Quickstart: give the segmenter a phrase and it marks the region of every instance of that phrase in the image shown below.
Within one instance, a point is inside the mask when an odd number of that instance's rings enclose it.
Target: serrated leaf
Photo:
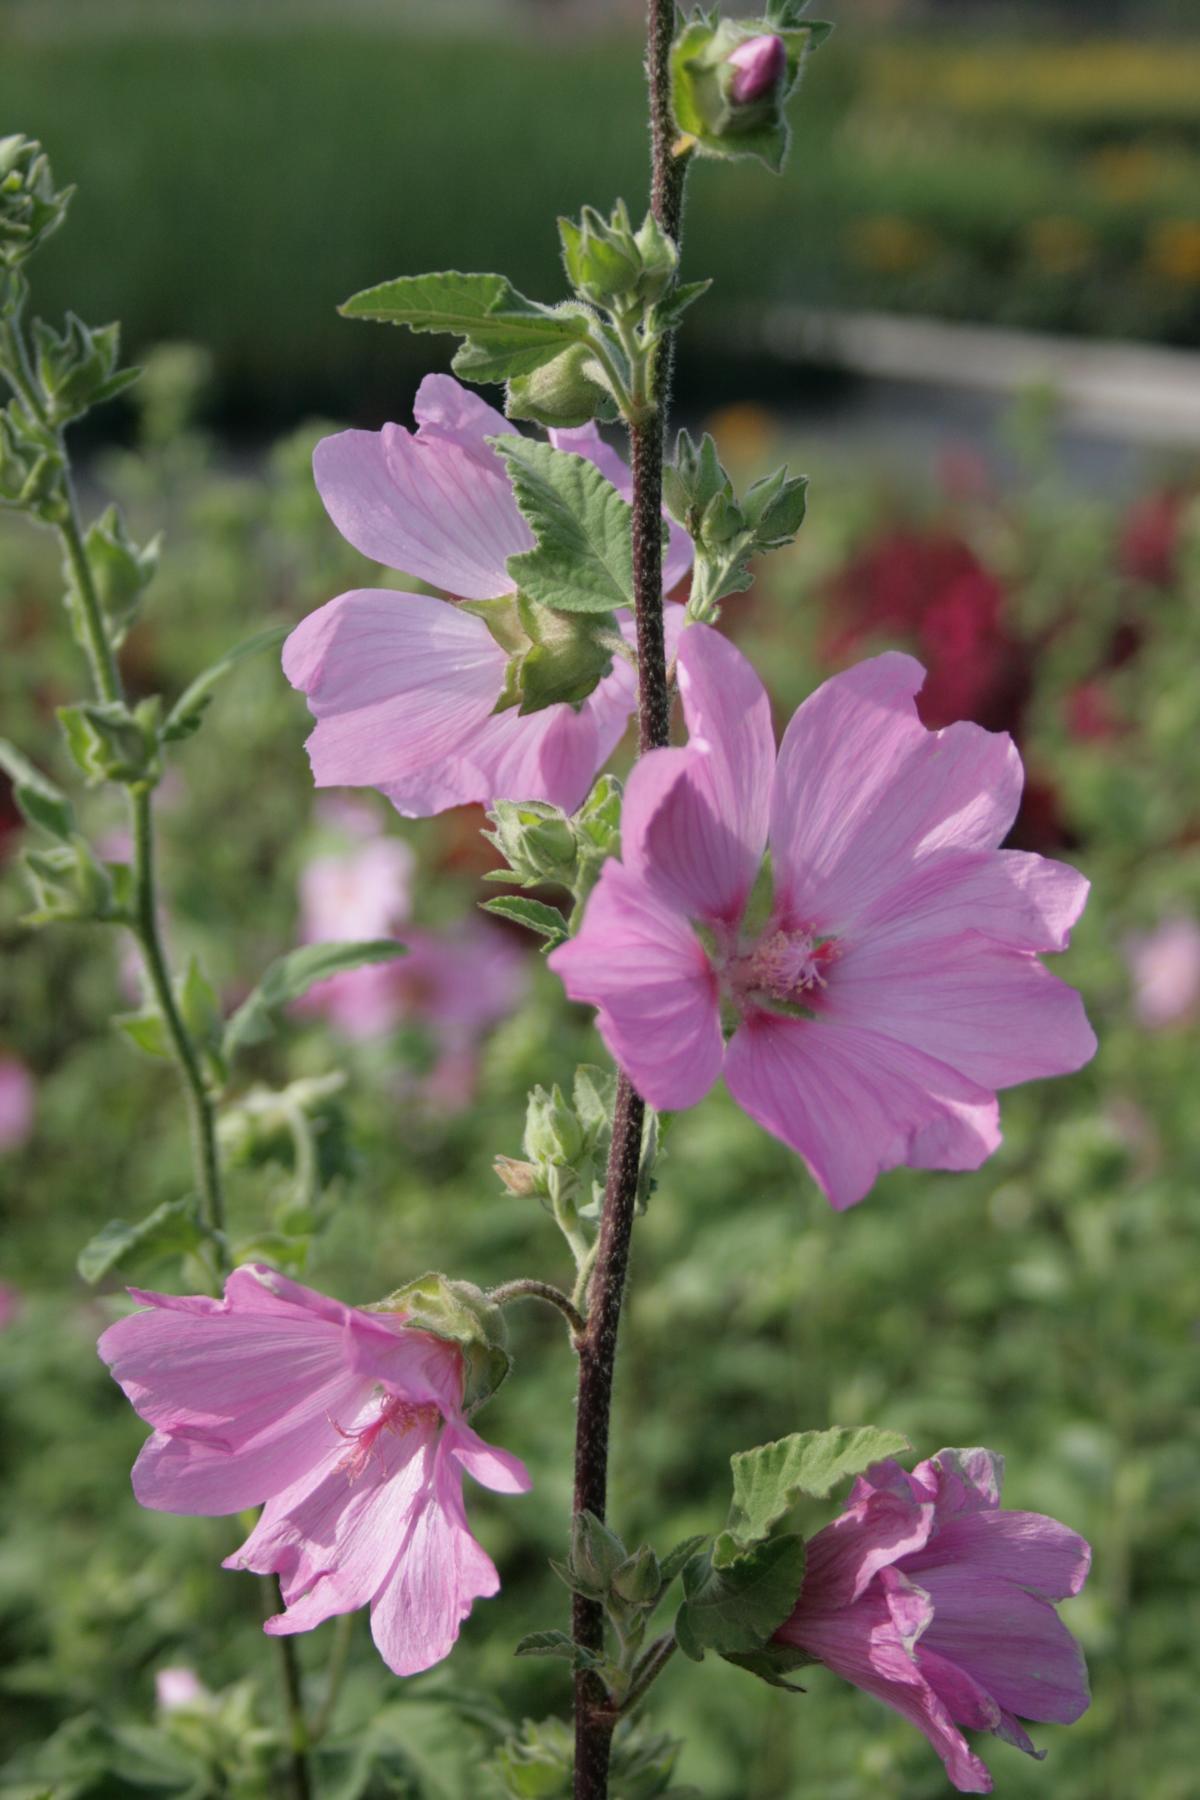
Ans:
[[[507,464],[517,504],[538,540],[535,548],[507,558],[507,573],[526,597],[559,611],[601,613],[633,604],[632,513],[629,505],[593,463],[584,458],[529,439],[505,436],[488,439]]]
[[[37,825],[60,840],[69,841],[74,829],[74,814],[70,800],[61,790],[30,763],[18,749],[7,740],[0,739],[0,765],[13,783],[13,800],[28,823]]]
[[[514,1654],[519,1657],[551,1657],[569,1661],[573,1667],[597,1670],[607,1666],[603,1657],[576,1644],[569,1635],[561,1631],[548,1631],[530,1634],[521,1639],[515,1649]]]
[[[712,278],[677,285],[664,299],[658,302],[654,310],[655,326],[664,332],[676,329],[684,313],[693,303],[704,295],[712,285]]]
[[[901,1433],[872,1426],[800,1433],[731,1457],[734,1494],[728,1525],[729,1534],[742,1546],[763,1539],[802,1495],[824,1500],[842,1480],[862,1472],[872,1464],[912,1448]]]
[[[139,1222],[131,1223],[118,1219],[111,1220],[89,1242],[79,1254],[76,1265],[81,1278],[94,1285],[117,1268],[127,1272],[136,1265],[160,1260],[171,1255],[183,1255],[199,1246],[205,1235],[199,1217],[195,1196],[188,1196],[179,1200],[163,1203]]]
[[[304,946],[289,953],[271,964],[254,990],[230,1018],[225,1030],[222,1049],[225,1060],[230,1062],[243,1048],[263,1040],[273,1030],[273,1014],[280,1008],[301,997],[311,986],[339,972],[394,959],[406,953],[406,947],[392,938],[360,941],[335,941]]]
[[[718,1567],[709,1555],[694,1556],[683,1570],[685,1599],[676,1620],[676,1635],[681,1651],[698,1662],[709,1648],[723,1654],[752,1652],[763,1647],[789,1616],[799,1596],[805,1568],[805,1543],[798,1534],[785,1534],[749,1550],[724,1567]]]
[[[339,310],[344,316],[397,324],[413,330],[458,336],[467,340],[452,361],[453,372],[475,382],[501,382],[539,369],[570,345],[587,337],[591,321],[585,313],[558,311],[527,299],[499,274],[468,274],[454,271],[398,278],[355,294]]]
[[[482,910],[510,920],[527,928],[549,940],[545,947],[548,951],[566,940],[568,935],[562,915],[557,909],[543,903],[516,896],[501,896],[481,903]]]
[[[290,627],[278,625],[270,627],[235,646],[194,680],[174,704],[163,725],[162,734],[164,741],[176,741],[193,733],[199,726],[204,712],[212,698],[213,691],[226,674],[241,662],[263,650],[282,644]]]

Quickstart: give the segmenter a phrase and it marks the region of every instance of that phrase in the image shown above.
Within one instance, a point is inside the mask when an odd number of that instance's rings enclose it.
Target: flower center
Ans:
[[[763,934],[748,948],[729,958],[722,971],[728,995],[741,1010],[751,1001],[773,1003],[776,1008],[810,1013],[808,1002],[817,990],[826,986],[826,972],[839,953],[836,939],[820,938],[809,929],[775,930]]]
[[[357,1480],[364,1472],[375,1454],[378,1441],[384,1432],[399,1436],[415,1429],[431,1427],[440,1419],[439,1409],[431,1402],[416,1404],[398,1396],[387,1395],[375,1418],[355,1428],[345,1429],[330,1417],[333,1429],[351,1446],[335,1467],[346,1474],[350,1482]]]

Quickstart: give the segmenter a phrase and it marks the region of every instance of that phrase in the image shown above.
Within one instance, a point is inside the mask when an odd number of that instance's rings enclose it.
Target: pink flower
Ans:
[[[797,711],[776,754],[767,694],[746,659],[714,630],[698,625],[682,637],[677,662],[690,745],[652,753],[636,765],[623,803],[622,860],[606,864],[577,936],[549,958],[572,997],[598,1006],[600,1032],[613,1055],[652,1106],[673,1110],[697,1104],[721,1074],[745,1111],[799,1153],[835,1208],[852,1206],[890,1167],[973,1169],[1000,1143],[996,1089],[1080,1067],[1096,1046],[1077,994],[1047,973],[1036,953],[1063,948],[1088,892],[1085,880],[1065,865],[997,848],[1015,816],[1023,778],[1012,740],[964,722],[931,734],[921,726],[913,704],[924,671],[908,656],[888,652],[826,682]],[[746,915],[770,835],[774,895],[761,930]]]
[[[969,1749],[958,1726],[989,1731],[1035,1757],[1039,1756],[1018,1719],[1070,1724],[1086,1710],[1090,1697],[1083,1654],[1049,1603],[1079,1593],[1090,1567],[1090,1547],[1080,1536],[1044,1514],[1002,1511],[999,1502],[1004,1460],[988,1450],[945,1449],[909,1474],[893,1461],[880,1462],[855,1483],[846,1512],[809,1542],[804,1582],[796,1609],[777,1635],[777,1641],[796,1647],[902,1714],[930,1740],[960,1792],[988,1793],[993,1785],[988,1769]]]
[[[1134,1012],[1140,1025],[1155,1032],[1186,1023],[1200,1008],[1200,926],[1193,918],[1182,915],[1163,920],[1152,932],[1132,934],[1125,940],[1125,950],[1134,985]]]
[[[734,104],[749,104],[761,99],[777,87],[787,69],[786,45],[778,35],[769,34],[750,38],[733,50],[727,60],[735,71],[728,91]]]
[[[415,858],[410,846],[397,839],[383,837],[359,844],[346,854],[316,856],[303,869],[300,885],[302,941],[309,942],[368,940],[395,935],[410,911]],[[379,1035],[393,1027],[398,1013],[395,964],[382,963],[342,972],[316,985],[304,998],[305,1008],[323,1011],[346,1036],[357,1039]]]
[[[27,1140],[33,1128],[36,1106],[36,1091],[33,1079],[25,1064],[13,1056],[0,1056],[0,1152],[18,1148]]]
[[[163,1668],[157,1671],[155,1677],[156,1702],[160,1710],[168,1712],[204,1704],[212,1697],[193,1669],[183,1665]]]
[[[560,703],[523,718],[512,708],[496,714],[508,658],[479,617],[429,596],[366,587],[340,595],[304,620],[284,644],[283,667],[290,682],[306,694],[317,725],[307,744],[316,784],[378,787],[406,816],[427,816],[457,805],[500,798],[541,799],[574,810],[622,735],[636,700],[636,673],[622,658],[579,709]],[[515,429],[500,414],[445,375],[423,380],[413,408],[420,427],[415,435],[392,423],[379,432],[347,431],[322,440],[313,456],[317,485],[331,518],[348,541],[374,561],[418,577],[450,596],[480,601],[514,593],[506,558],[533,546],[533,537],[517,507],[503,463],[484,440]],[[558,447],[585,456],[628,493],[629,472],[593,427],[553,434]],[[675,529],[664,577],[669,588],[690,567],[690,539]],[[672,608],[672,633],[677,632],[681,609]],[[632,640],[632,620],[621,627]]]
[[[170,1512],[217,1516],[264,1504],[257,1526],[224,1566],[280,1575],[286,1608],[264,1627],[273,1636],[308,1630],[332,1616],[370,1605],[373,1638],[388,1667],[401,1676],[427,1668],[448,1655],[474,1599],[498,1591],[498,1572],[468,1530],[461,1491],[463,1470],[500,1493],[526,1492],[529,1478],[519,1460],[486,1444],[467,1423],[462,1410],[462,1358],[457,1346],[406,1326],[401,1316],[345,1306],[260,1265],[247,1265],[228,1277],[224,1300],[129,1290],[147,1307],[112,1326],[100,1339],[99,1351],[140,1416],[155,1428],[133,1467],[134,1494],[143,1506]]]

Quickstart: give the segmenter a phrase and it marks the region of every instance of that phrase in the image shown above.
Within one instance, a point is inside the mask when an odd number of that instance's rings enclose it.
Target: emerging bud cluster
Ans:
[[[18,134],[0,138],[0,267],[17,268],[63,222],[73,189],[56,190],[49,162],[39,143]]]
[[[756,19],[723,18],[717,9],[695,12],[677,39],[672,52],[672,103],[683,146],[713,157],[757,156],[777,173],[782,169],[790,137],[783,106],[798,84],[807,54],[831,31],[831,26],[801,19],[808,0],[772,0],[764,17]]]
[[[633,230],[625,200],[618,200],[610,219],[606,221],[593,207],[584,206],[579,224],[560,216],[558,224],[567,274],[573,288],[585,301],[621,312],[639,311],[660,301],[674,282],[679,260],[677,247],[648,212],[640,228]]]
[[[697,554],[688,611],[691,618],[710,623],[722,598],[750,587],[749,560],[754,556],[790,543],[798,531],[805,517],[807,477],[790,477],[785,465],[753,484],[739,501],[719,459],[713,439],[706,434],[698,446],[684,430],[677,437],[674,462],[664,469],[664,502],[667,510],[693,537]]]

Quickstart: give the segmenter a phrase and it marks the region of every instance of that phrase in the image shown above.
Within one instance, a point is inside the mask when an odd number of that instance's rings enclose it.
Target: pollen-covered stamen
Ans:
[[[724,972],[731,996],[738,1002],[754,997],[800,1006],[818,989],[826,986],[826,971],[837,955],[837,940],[820,938],[810,930],[777,930],[764,933],[747,951],[729,960]]]
[[[351,1482],[359,1478],[370,1463],[380,1437],[385,1431],[393,1435],[403,1435],[415,1429],[432,1427],[440,1418],[439,1409],[432,1403],[415,1404],[398,1396],[386,1396],[377,1415],[365,1424],[351,1429],[342,1428],[331,1416],[329,1421],[333,1429],[352,1446],[335,1466],[338,1471],[345,1472]]]

